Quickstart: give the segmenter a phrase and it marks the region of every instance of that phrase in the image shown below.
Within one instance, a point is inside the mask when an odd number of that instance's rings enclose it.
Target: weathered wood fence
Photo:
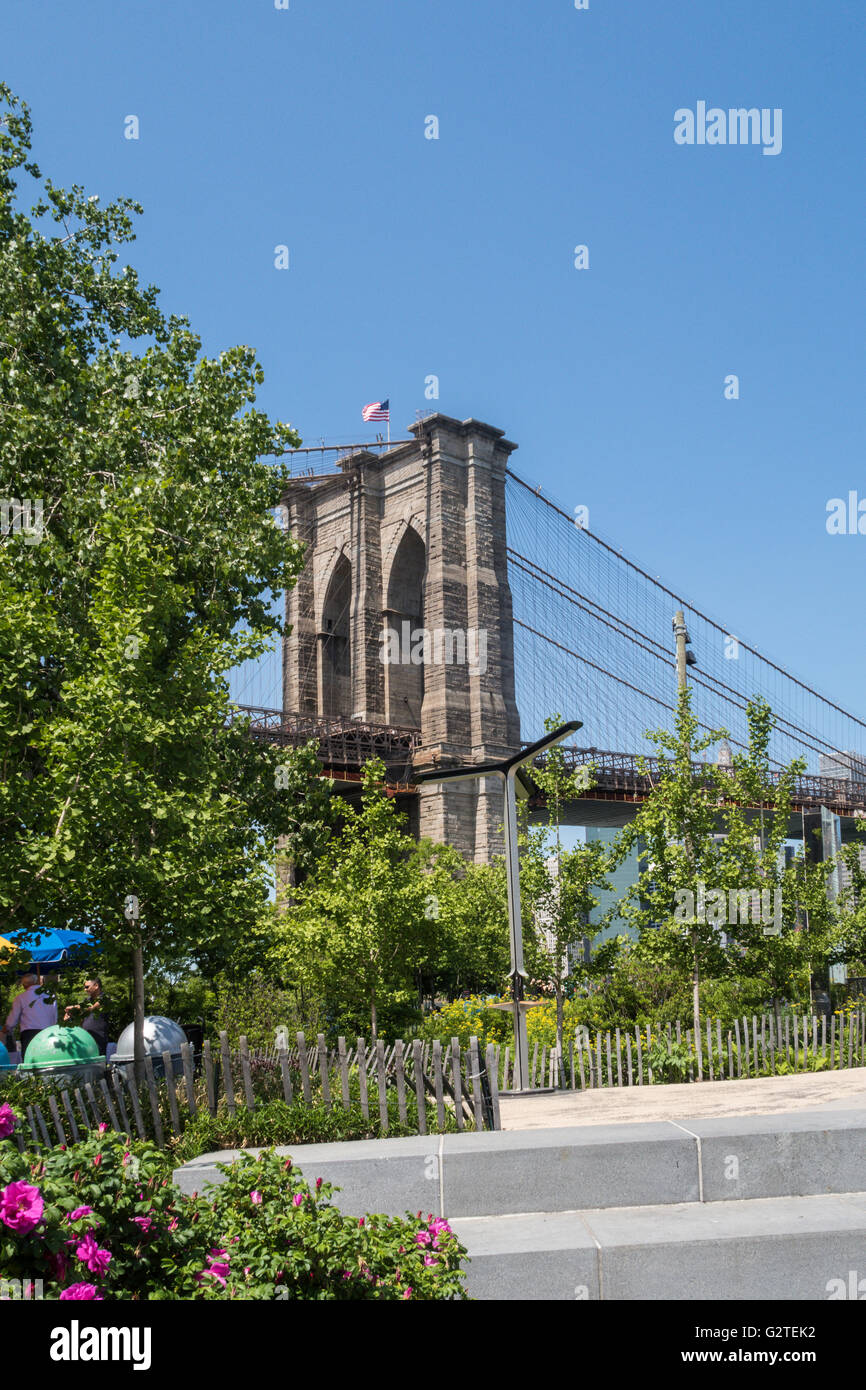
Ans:
[[[26,1117],[33,1143],[49,1146],[73,1142],[100,1125],[141,1138],[152,1137],[161,1148],[166,1145],[166,1134],[181,1135],[189,1119],[204,1111],[215,1117],[221,1103],[231,1116],[241,1107],[252,1112],[261,1101],[277,1094],[289,1105],[322,1106],[325,1110],[359,1104],[367,1121],[376,1113],[380,1134],[387,1134],[394,1118],[389,1109],[389,1093],[395,1097],[399,1124],[424,1135],[432,1125],[436,1133],[453,1124],[455,1129],[500,1129],[495,1049],[490,1045],[482,1052],[476,1037],[465,1050],[455,1037],[446,1048],[440,1041],[385,1044],[381,1039],[370,1045],[362,1037],[349,1049],[341,1036],[335,1049],[328,1049],[323,1034],[310,1046],[303,1033],[296,1034],[296,1047],[251,1051],[243,1035],[234,1051],[224,1031],[215,1049],[207,1040],[198,1056],[186,1042],[177,1057],[163,1051],[155,1070],[153,1057],[146,1056],[144,1084],[138,1086],[130,1063],[113,1064],[102,1079],[66,1088],[59,1080],[56,1093],[47,1095],[47,1117],[38,1101],[26,1106]]]
[[[590,1032],[585,1026],[578,1028],[561,1056],[555,1047],[532,1045],[530,1057],[530,1086],[575,1090],[677,1082],[709,1081],[786,1074],[866,1065],[866,1012],[858,1010],[846,1015],[823,1016],[763,1014],[735,1019],[732,1028],[715,1019],[708,1020],[697,1035],[678,1021],[660,1028],[651,1026]],[[499,1088],[507,1091],[514,1078],[513,1049],[494,1049],[494,1065]]]

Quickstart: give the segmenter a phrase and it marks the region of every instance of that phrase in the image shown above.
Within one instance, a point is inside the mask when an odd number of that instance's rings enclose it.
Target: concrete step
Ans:
[[[319,1176],[343,1189],[334,1199],[348,1213],[423,1211],[455,1217],[562,1211],[828,1194],[866,1190],[866,1115],[865,1111],[816,1110],[783,1114],[405,1138],[282,1148],[311,1181]],[[202,1156],[176,1171],[176,1180],[185,1191],[201,1190],[205,1182],[220,1180],[214,1163],[233,1159],[236,1151]]]
[[[467,1291],[479,1300],[617,1301],[622,1300],[821,1300],[866,1297],[866,1192],[651,1205],[456,1218],[450,1223],[469,1252]]]

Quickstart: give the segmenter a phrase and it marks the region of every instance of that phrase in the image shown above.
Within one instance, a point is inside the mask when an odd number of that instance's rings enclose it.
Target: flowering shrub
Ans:
[[[288,1160],[271,1151],[225,1166],[226,1181],[190,1198],[172,1185],[164,1154],[153,1146],[107,1131],[68,1147],[21,1154],[8,1137],[0,1142],[0,1277],[42,1281],[45,1298],[68,1301],[194,1299],[430,1300],[464,1298],[460,1259],[464,1252],[445,1221],[434,1217],[344,1216],[330,1201],[332,1189],[320,1179],[311,1187]]]
[[[344,1215],[328,1201],[333,1189],[319,1178],[311,1188],[288,1160],[271,1151],[223,1166],[227,1180],[196,1201],[211,1204],[207,1227],[214,1234],[205,1269],[194,1277],[204,1297],[276,1298],[312,1300],[421,1300],[465,1298],[459,1263],[464,1252],[444,1220],[420,1213],[406,1219],[374,1214],[360,1219]]]
[[[164,1156],[148,1143],[131,1145],[125,1136],[109,1132],[92,1136],[67,1148],[20,1154],[8,1140],[0,1145],[0,1276],[43,1279],[46,1297],[81,1298],[97,1297],[82,1290],[92,1285],[102,1297],[148,1298],[152,1288],[164,1281],[163,1261],[181,1264],[200,1247],[195,1226],[181,1220],[182,1195],[168,1183]]]

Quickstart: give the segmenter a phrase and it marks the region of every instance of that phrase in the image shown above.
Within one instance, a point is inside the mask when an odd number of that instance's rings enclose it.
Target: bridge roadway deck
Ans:
[[[358,781],[364,761],[379,756],[386,765],[389,783],[406,795],[416,792],[412,780],[412,762],[422,743],[419,729],[354,721],[342,717],[322,718],[256,707],[237,706],[237,716],[248,718],[251,735],[287,748],[317,739],[324,773],[344,782]],[[620,827],[633,818],[661,773],[658,759],[628,753],[567,747],[564,751],[573,770],[588,768],[593,785],[563,808],[565,824]],[[856,819],[866,815],[866,783],[806,774],[794,780],[789,836],[797,839],[803,828],[803,818],[819,815],[822,805],[843,819],[843,839],[850,836]],[[709,769],[709,764],[693,763],[697,779]],[[754,807],[756,817],[762,808]]]
[[[666,1120],[677,1122],[693,1118],[779,1113],[829,1107],[850,1110],[863,1109],[866,1118],[866,1067],[791,1076],[649,1086],[619,1087],[500,1098],[502,1130],[516,1130]]]

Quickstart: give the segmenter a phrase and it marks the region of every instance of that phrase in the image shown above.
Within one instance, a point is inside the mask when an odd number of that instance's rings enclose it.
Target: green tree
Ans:
[[[342,1006],[347,1017],[358,1022],[366,1010],[376,1039],[384,1016],[392,1022],[395,1012],[411,1006],[417,971],[427,955],[431,918],[427,901],[430,891],[416,844],[385,787],[385,767],[380,760],[370,760],[363,769],[361,806],[347,805],[343,823],[320,857],[314,874],[299,886],[281,922],[281,941],[274,954],[285,972],[309,993],[326,998],[333,1009]]]
[[[680,693],[674,730],[647,734],[659,748],[659,770],[652,792],[620,838],[620,851],[636,845],[642,866],[639,881],[619,910],[640,932],[640,952],[664,966],[673,965],[691,974],[693,1023],[700,1038],[700,980],[740,974],[771,974],[777,986],[782,978],[790,980],[790,960],[802,947],[790,876],[786,881],[782,852],[789,821],[793,780],[803,767],[796,762],[771,777],[767,752],[774,719],[767,703],[757,698],[747,704],[748,749],[736,755],[728,768],[709,763],[694,766],[701,752],[726,737],[726,730],[712,730],[699,737],[689,688]],[[777,890],[783,896],[782,929],[779,938],[767,936],[766,905]],[[737,922],[730,920],[730,892],[750,898],[746,920],[738,907]],[[752,894],[767,894],[757,911],[752,907]]]
[[[30,113],[4,86],[0,86],[0,496],[42,500],[42,520],[29,534],[5,534],[0,545],[0,932],[89,922],[108,962],[116,950],[133,956],[138,1052],[143,1001],[144,949],[175,954],[250,925],[261,912],[277,836],[292,832],[291,807],[274,779],[278,754],[250,739],[231,716],[225,674],[236,662],[260,654],[281,629],[271,596],[292,584],[302,561],[302,548],[273,522],[286,474],[261,460],[298,444],[296,433],[252,408],[263,374],[250,348],[236,347],[210,361],[184,319],[162,315],[154,287],[142,288],[133,268],[116,269],[118,246],[133,239],[134,204],[125,199],[104,207],[78,187],[64,190],[43,178],[30,157]],[[37,186],[37,203],[25,211],[23,184]],[[126,896],[138,898],[138,918],[122,914]]]
[[[563,747],[557,743],[544,754],[542,762],[531,767],[531,776],[544,794],[547,826],[530,827],[526,813],[522,813],[521,854],[521,895],[525,929],[534,949],[527,954],[534,977],[544,979],[553,989],[556,1002],[556,1043],[562,1057],[563,1041],[565,982],[569,972],[568,951],[583,933],[591,911],[600,901],[594,890],[607,888],[608,855],[600,842],[577,843],[569,849],[563,846],[561,828],[564,805],[586,788],[586,778],[569,772]],[[560,713],[545,719],[545,732],[553,731],[564,722]]]
[[[503,987],[509,967],[509,945],[505,867],[504,858],[498,857],[489,864],[469,863],[454,847],[423,841],[418,846],[419,863],[426,876],[424,954],[419,966],[420,992],[451,999],[463,993],[498,993]]]

